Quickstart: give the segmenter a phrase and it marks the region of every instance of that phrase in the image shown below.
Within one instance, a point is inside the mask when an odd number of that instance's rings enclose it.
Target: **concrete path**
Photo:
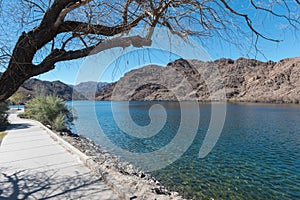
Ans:
[[[9,119],[12,124],[9,128],[7,136],[4,138],[0,147],[0,200],[11,199],[87,199],[108,200],[119,199],[119,197],[98,177],[90,170],[78,159],[62,147],[50,137],[48,133],[37,123],[33,121],[17,118],[16,113],[11,113]]]

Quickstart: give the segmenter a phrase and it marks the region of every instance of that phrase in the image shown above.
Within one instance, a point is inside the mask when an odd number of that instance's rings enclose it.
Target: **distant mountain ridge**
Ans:
[[[95,95],[96,91],[97,91],[101,88],[109,84],[105,82],[99,82],[89,81],[87,82],[83,82],[78,84],[74,86],[73,87],[74,90],[83,95],[88,99],[91,100],[95,99]]]
[[[62,99],[67,101],[74,100],[91,100],[95,99],[95,94],[97,90],[106,85],[107,85],[107,83],[95,82],[85,82],[74,86],[72,85],[68,85],[60,81],[45,81],[34,78],[31,78],[23,83],[21,87],[19,88],[17,92],[22,94],[23,98],[24,96],[24,101],[27,101],[34,97],[39,96],[45,96],[52,95],[57,96]]]
[[[236,60],[222,58],[211,62],[204,62],[197,60],[188,60],[180,59],[168,64],[166,67],[151,65],[138,69],[133,70],[127,73],[117,82],[102,88],[96,93],[96,100],[188,100],[211,101],[211,96],[205,81],[209,81],[213,87],[217,94],[219,88],[218,83],[222,82],[225,87],[226,95],[225,99],[231,101],[254,102],[285,103],[300,103],[300,57],[284,59],[278,62],[269,61],[263,62],[252,59],[240,58]],[[221,80],[218,80],[216,74],[212,70],[212,65],[217,68],[221,76]],[[183,80],[188,82],[189,87],[183,86]]]
[[[31,78],[23,83],[21,87],[19,88],[17,92],[21,93],[25,98],[27,100],[31,99],[32,97],[39,96],[45,96],[52,95],[57,96],[65,100],[70,100],[74,99],[79,100],[86,100],[87,98],[83,95],[74,90],[73,89],[72,87],[60,81],[52,81],[54,82],[47,81],[43,81],[35,78]]]
[[[226,95],[226,100],[244,102],[294,103],[300,103],[300,57],[284,59],[278,62],[269,61],[263,62],[252,59],[241,58],[236,60],[222,58],[211,62],[204,62],[197,60],[188,60],[180,59],[170,63],[166,67],[162,67],[154,65],[147,66],[127,72],[120,80],[114,83],[105,83],[89,82],[81,83],[75,86],[67,85],[60,81],[43,81],[33,78],[26,81],[18,90],[27,100],[39,95],[54,95],[66,100],[132,100],[189,100],[210,101],[211,97],[207,86],[204,80],[208,80],[214,84],[222,81],[225,87]],[[211,64],[218,68],[222,80],[217,80],[215,75],[211,71]],[[183,79],[189,80],[190,88],[184,88],[181,83]]]

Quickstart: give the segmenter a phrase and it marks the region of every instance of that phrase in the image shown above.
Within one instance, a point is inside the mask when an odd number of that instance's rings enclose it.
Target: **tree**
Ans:
[[[6,102],[1,102],[0,105],[0,131],[1,131],[5,130],[8,124],[9,124],[8,121],[8,115],[7,111],[9,110],[8,103]]]
[[[18,110],[20,110],[20,109],[19,107],[22,102],[23,104],[25,99],[24,95],[18,92],[14,93],[10,98],[10,101],[14,104],[18,105]]]
[[[9,10],[9,16],[13,17],[15,22],[21,24],[21,30],[24,30],[18,39],[12,51],[6,45],[2,45],[0,58],[5,65],[6,70],[0,78],[0,101],[7,99],[16,91],[23,82],[29,78],[49,71],[55,68],[55,63],[81,58],[89,55],[96,46],[101,43],[104,47],[98,51],[113,47],[144,46],[151,44],[151,36],[154,27],[165,27],[174,33],[182,36],[189,35],[200,37],[209,37],[216,36],[231,43],[236,43],[238,36],[250,37],[249,43],[255,48],[259,38],[276,42],[280,41],[260,28],[255,21],[260,16],[275,18],[285,23],[285,28],[296,28],[299,24],[299,0],[289,1],[285,0],[257,1],[251,0],[238,3],[228,0],[123,0],[22,0],[11,5],[10,1],[1,0],[2,14]],[[149,32],[144,36],[129,36],[125,34],[134,27],[142,27]],[[9,5],[13,6],[13,10],[8,9]]]

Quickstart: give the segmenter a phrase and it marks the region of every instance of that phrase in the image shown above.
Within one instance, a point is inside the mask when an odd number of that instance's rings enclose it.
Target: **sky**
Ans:
[[[127,72],[135,68],[138,68],[147,65],[152,64],[164,66],[182,56],[175,55],[169,52],[161,50],[143,49],[145,50],[139,50],[131,54],[127,54],[121,58],[117,59],[108,66],[101,66],[101,64],[97,65],[100,71],[104,70],[105,74],[95,81],[103,82],[115,82]],[[251,56],[250,58],[253,58],[264,61],[270,60],[277,61],[286,58],[300,57],[300,40],[293,33],[289,33],[282,42],[276,43],[268,41],[264,41],[259,44],[260,49],[264,55]],[[73,85],[77,83],[76,80],[85,61],[91,59],[88,57],[86,58],[57,64],[55,69],[47,73],[37,76],[39,79],[51,81],[59,80],[65,83]],[[207,48],[203,47],[212,60],[215,60],[221,58],[226,58],[237,59],[241,57],[250,57],[242,51],[234,46],[221,41],[219,44],[217,42],[213,48]],[[107,56],[104,54],[103,58],[99,58],[99,62]]]
[[[168,63],[180,58],[190,59],[209,60],[215,60],[221,58],[226,58],[237,59],[241,57],[245,57],[257,59],[263,61],[271,60],[276,61],[286,58],[300,57],[300,31],[283,30],[287,22],[279,20],[275,21],[273,17],[260,15],[256,10],[249,10],[249,1],[231,1],[232,5],[241,12],[247,10],[253,19],[253,23],[263,32],[276,38],[280,38],[282,41],[278,43],[259,39],[257,47],[263,54],[253,52],[253,48],[249,54],[249,47],[245,46],[241,48],[226,42],[218,37],[204,38],[189,38],[188,42],[192,43],[192,45],[177,45],[177,43],[172,41],[173,45],[168,47],[169,38],[165,37],[157,38],[157,45],[150,48],[121,50],[102,52],[97,56],[91,56],[81,59],[56,64],[56,69],[36,77],[43,80],[54,81],[59,80],[67,84],[73,85],[80,81],[88,81],[89,79],[93,81],[112,82],[116,81],[127,72],[133,69],[147,65],[154,64],[164,66]],[[235,42],[240,43],[251,40],[242,36],[240,37],[231,39]],[[11,29],[16,25],[11,22],[11,25],[6,27],[2,25],[1,29]],[[86,65],[93,65],[93,69],[85,70]],[[243,31],[247,31],[248,29],[245,25],[240,27]],[[276,10],[280,13],[283,9],[279,7]],[[77,78],[81,77],[84,73],[84,79]],[[201,52],[198,54],[191,55],[196,52]],[[178,38],[174,41],[181,42]],[[8,23],[6,19],[2,23]],[[17,35],[12,38],[18,39]],[[10,30],[1,30],[5,32]],[[96,59],[98,61],[91,61]],[[175,47],[179,48],[174,50]]]

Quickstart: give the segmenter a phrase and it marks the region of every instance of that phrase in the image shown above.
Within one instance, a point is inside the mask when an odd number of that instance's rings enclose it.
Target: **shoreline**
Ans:
[[[125,161],[123,161],[117,156],[102,148],[97,144],[88,138],[71,132],[57,132],[50,130],[58,137],[65,141],[78,150],[84,154],[91,160],[104,169],[104,173],[111,175],[115,180],[116,178],[117,183],[123,187],[132,194],[133,194],[131,199],[155,199],[159,200],[170,199],[174,199],[179,200],[184,198],[177,192],[173,191],[169,191],[165,186],[161,185],[157,179],[151,175],[142,171],[135,166]],[[299,104],[284,104],[262,103],[238,102],[225,102],[229,104],[239,104],[279,106],[299,106]],[[88,166],[87,162],[84,163]]]
[[[235,100],[229,99],[227,100],[222,101],[212,100],[195,100],[199,103],[206,104],[217,103],[236,104],[241,104],[246,105],[244,104],[255,105],[291,105],[300,106],[300,101],[294,101],[296,102],[288,101],[276,100],[272,101],[268,101],[250,100],[249,101],[243,100]],[[94,99],[82,100],[78,100],[74,99],[76,100],[65,100],[66,102],[79,101],[84,101],[103,102],[195,102],[195,101],[191,100],[180,100],[182,101],[174,100],[98,100]]]
[[[180,200],[184,199],[179,193],[174,191],[170,191],[165,187],[159,183],[157,179],[148,173],[146,173],[142,170],[130,163],[122,160],[117,156],[102,148],[91,140],[83,136],[72,133],[63,132],[61,133],[55,133],[56,135],[64,140],[70,144],[84,154],[89,157],[103,169],[115,179],[126,190],[133,195],[133,199],[148,199],[165,200],[169,199],[176,200]]]
[[[146,199],[153,200],[183,200],[184,198],[180,196],[178,192],[170,191],[160,184],[154,177],[138,168],[130,163],[122,160],[117,156],[102,148],[91,140],[83,136],[70,132],[72,131],[64,132],[56,132],[40,122],[32,119],[27,119],[37,122],[47,132],[52,139],[80,160],[97,175],[99,175],[114,191],[118,193],[121,199],[132,200]],[[11,108],[8,112],[14,111],[16,109]],[[18,113],[20,113],[25,110],[21,109]]]
[[[22,198],[31,199],[47,199],[51,198],[66,199],[92,199],[105,200],[110,199],[114,200],[125,199],[107,183],[105,182],[103,177],[96,173],[88,166],[89,162],[85,162],[88,157],[59,137],[53,132],[36,120],[24,119],[17,117],[17,111],[10,110],[9,118],[10,124],[6,130],[7,134],[2,142],[0,149],[1,165],[1,170],[0,179],[3,184],[0,185],[0,199],[18,199]]]

